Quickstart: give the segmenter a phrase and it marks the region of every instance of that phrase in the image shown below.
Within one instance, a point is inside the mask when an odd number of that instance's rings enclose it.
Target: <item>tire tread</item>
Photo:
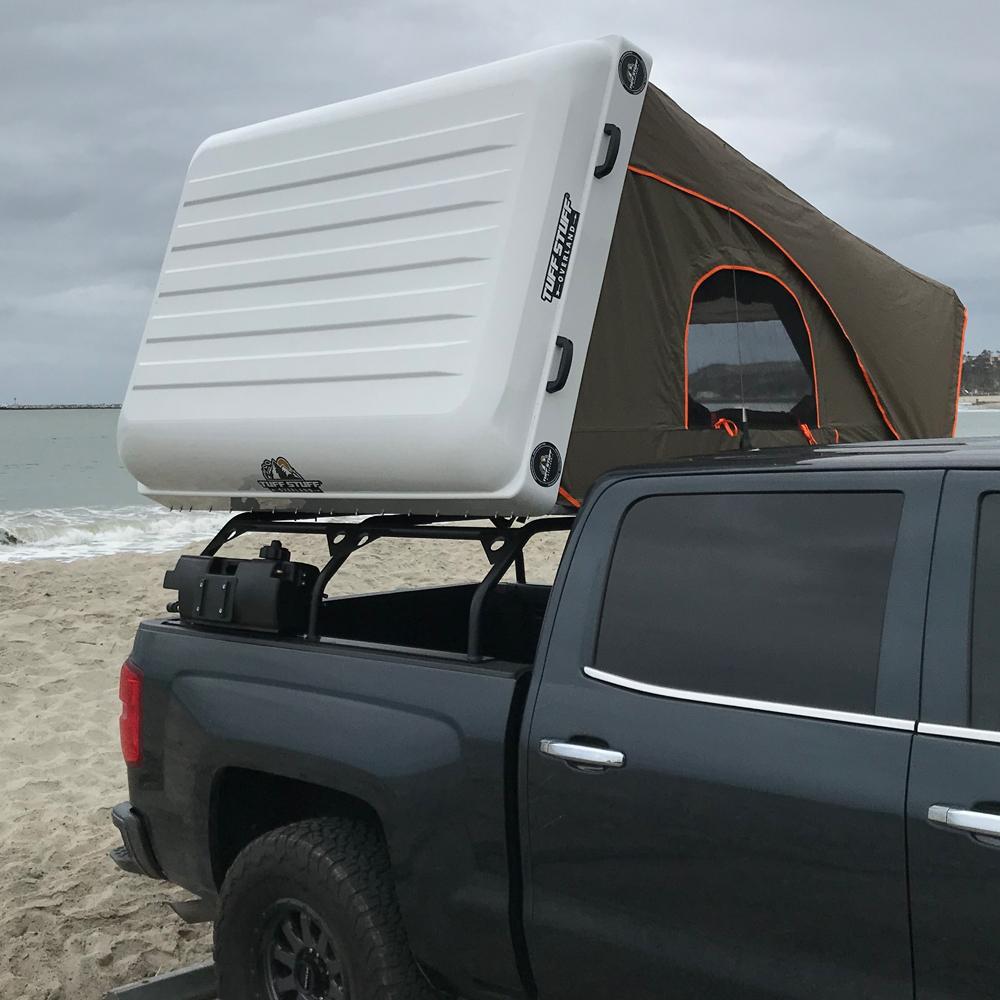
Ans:
[[[391,876],[387,850],[380,832],[368,822],[349,818],[324,818],[298,822],[264,834],[241,851],[225,877],[215,929],[215,956],[221,1000],[234,996],[231,989],[227,993],[229,924],[237,918],[233,898],[245,884],[282,870],[294,870],[306,880],[329,893],[330,904],[346,917],[353,939],[348,944],[363,979],[361,994],[350,1000],[430,1000],[437,996],[421,973],[411,953]]]

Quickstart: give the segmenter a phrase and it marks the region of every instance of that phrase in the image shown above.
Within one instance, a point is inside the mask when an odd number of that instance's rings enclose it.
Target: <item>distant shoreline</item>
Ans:
[[[1000,394],[972,393],[960,395],[959,401],[970,407],[980,406],[985,407],[995,407],[1000,404]]]
[[[0,404],[0,410],[72,410],[95,409],[121,409],[121,403],[97,403],[95,404]]]

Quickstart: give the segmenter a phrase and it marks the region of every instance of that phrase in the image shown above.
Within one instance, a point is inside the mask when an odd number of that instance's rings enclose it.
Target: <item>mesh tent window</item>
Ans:
[[[752,427],[776,428],[818,424],[817,390],[811,335],[800,305],[790,289],[776,277],[762,271],[724,265],[709,272],[698,280],[693,291],[685,337],[686,393],[686,426],[692,428],[716,426],[721,419]]]

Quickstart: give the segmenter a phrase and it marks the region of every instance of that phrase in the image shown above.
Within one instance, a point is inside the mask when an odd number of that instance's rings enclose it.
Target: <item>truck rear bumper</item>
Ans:
[[[124,871],[135,874],[141,874],[161,881],[165,877],[154,854],[144,819],[140,813],[133,808],[130,802],[123,802],[112,808],[112,821],[121,834],[123,842],[121,846],[112,850],[109,855],[116,865]]]

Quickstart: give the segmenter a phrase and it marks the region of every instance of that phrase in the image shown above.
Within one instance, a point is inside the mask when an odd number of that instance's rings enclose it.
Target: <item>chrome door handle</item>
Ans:
[[[1000,814],[988,813],[939,805],[933,805],[928,810],[928,821],[958,831],[995,837],[1000,837]]]
[[[625,754],[613,749],[547,739],[542,739],[539,744],[539,749],[542,754],[563,760],[567,763],[598,768],[620,768],[625,766]]]

